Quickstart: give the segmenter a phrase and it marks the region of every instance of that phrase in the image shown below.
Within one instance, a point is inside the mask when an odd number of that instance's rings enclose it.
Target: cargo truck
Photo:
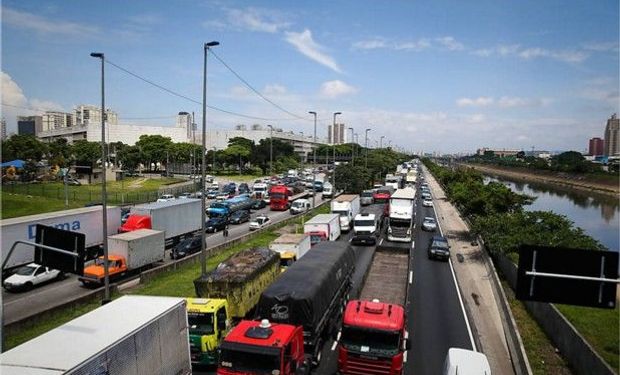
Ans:
[[[185,300],[181,298],[141,296],[124,296],[94,310],[1,354],[0,359],[0,371],[3,375],[44,374],[48,375],[73,374],[123,374],[132,375],[151,374],[155,375],[182,374],[191,374],[191,369]]]
[[[102,218],[102,206],[94,206],[41,214],[25,216],[2,220],[0,224],[2,261],[4,261],[9,250],[17,240],[22,240],[35,242],[36,225],[40,224],[85,234],[87,253],[87,260],[96,258],[99,254],[99,247],[103,243]],[[34,247],[18,244],[5,267],[9,270],[34,262]],[[121,222],[121,208],[112,206],[107,208],[107,231],[108,235],[115,234]]]
[[[415,186],[417,179],[417,171],[414,169],[411,170],[410,169],[406,176],[406,184],[408,185]]]
[[[352,227],[352,223],[354,218],[360,211],[360,199],[359,195],[348,194],[344,194],[334,198],[331,202],[331,213],[340,215],[339,220],[340,224],[341,232],[348,232]]]
[[[359,300],[351,300],[345,308],[342,329],[338,345],[338,372],[344,375],[358,375],[371,373],[378,375],[403,375],[405,354],[410,348],[410,342],[408,338],[406,311],[409,279],[409,256],[410,246],[377,246]]]
[[[228,332],[231,326],[228,304],[225,299],[187,298],[187,312],[189,328],[189,335],[191,359],[192,365],[207,366],[211,366],[217,364],[217,349]]]
[[[211,217],[226,217],[237,211],[242,210],[250,210],[254,202],[249,195],[241,195],[226,200],[222,202],[213,202],[207,210],[207,214]]]
[[[401,184],[402,178],[400,175],[396,175],[388,174],[385,179],[385,186],[393,188],[394,190],[398,189],[402,187]]]
[[[161,231],[157,231],[149,229],[141,229],[134,231],[115,235],[108,237],[108,249],[109,277],[111,280],[120,278],[127,275],[138,273],[142,270],[148,268],[154,263],[164,260],[164,233]],[[104,258],[102,256],[96,259],[94,263],[84,268],[84,272],[83,276],[77,278],[85,285],[104,283]]]
[[[388,241],[411,242],[413,238],[414,210],[414,202],[416,193],[416,189],[412,187],[408,187],[403,189],[398,189],[395,193],[391,195],[389,202],[389,212],[387,234]]]
[[[255,320],[261,319],[261,324],[269,330],[258,331],[256,322],[243,321],[230,332],[222,346],[218,374],[294,374],[296,368],[304,368],[306,363],[319,364],[323,345],[338,329],[351,286],[351,279],[354,272],[355,262],[354,252],[346,242],[324,242],[317,245],[302,258],[296,262],[263,292],[256,309]],[[279,342],[277,347],[273,346],[277,337]],[[300,353],[306,358],[302,363]]]
[[[285,269],[293,264],[297,260],[304,256],[311,247],[310,236],[305,234],[282,234],[282,235],[270,243],[269,248],[274,251],[280,254],[280,268]]]
[[[279,254],[265,248],[255,248],[241,251],[220,264],[216,268],[205,275],[194,280],[196,295],[202,298],[209,298],[224,299],[228,301],[229,316],[238,320],[245,317],[255,306],[262,291],[280,275],[279,260]]]
[[[341,233],[339,219],[339,214],[318,214],[304,224],[304,233],[310,236],[312,246],[313,246],[322,241],[336,241],[339,237]]]
[[[202,208],[200,199],[192,199],[188,198],[164,202],[158,202],[132,207],[126,222],[119,228],[119,232],[122,233],[142,229],[151,229],[165,232],[166,244],[175,244],[185,237],[201,229],[201,210]]]

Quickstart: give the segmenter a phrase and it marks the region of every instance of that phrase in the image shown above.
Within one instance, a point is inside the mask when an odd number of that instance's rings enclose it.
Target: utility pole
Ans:
[[[351,153],[352,151],[351,160],[351,164],[354,165],[355,144],[354,141],[354,131],[353,127],[350,127],[347,129],[351,130]]]
[[[368,129],[365,129],[365,165],[367,169],[368,155],[368,132],[372,130],[370,128],[366,128]]]
[[[308,113],[313,115],[314,117],[314,124],[313,145],[313,198],[312,205],[313,209],[315,207],[316,187],[316,167],[317,169],[316,161],[317,163],[316,156],[316,147],[317,149],[316,140],[316,133],[317,117],[317,113],[314,111],[309,111]]]
[[[270,129],[270,176],[273,176],[273,126],[271,125],[267,125]]]
[[[334,199],[336,187],[335,181],[336,169],[336,137],[336,116],[342,114],[341,112],[334,112],[333,115],[333,124],[332,128],[333,134],[332,133],[333,153],[333,161],[332,182],[332,200]]]

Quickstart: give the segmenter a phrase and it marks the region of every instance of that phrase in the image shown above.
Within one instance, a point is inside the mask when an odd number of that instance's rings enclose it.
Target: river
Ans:
[[[503,183],[515,192],[529,195],[537,198],[532,205],[524,206],[527,211],[549,211],[566,216],[589,235],[597,240],[611,250],[619,251],[620,247],[620,203],[618,198],[592,192],[577,190],[561,186],[531,182],[516,181],[502,177],[492,176],[494,177],[485,176],[485,183],[491,181],[499,181]]]

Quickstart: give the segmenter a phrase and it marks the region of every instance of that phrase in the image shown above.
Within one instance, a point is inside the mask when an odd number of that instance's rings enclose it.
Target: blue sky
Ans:
[[[619,108],[618,1],[292,1],[245,2],[241,1],[4,1],[2,7],[2,110],[10,131],[15,131],[15,116],[34,113],[17,107],[70,111],[77,103],[99,104],[99,62],[88,55],[93,51],[105,52],[107,60],[200,102],[202,95],[202,43],[213,40],[221,42],[213,51],[262,94],[302,120],[284,112],[254,94],[213,56],[208,59],[208,103],[212,106],[268,120],[248,119],[208,109],[208,127],[231,128],[236,124],[274,124],[286,130],[311,134],[313,125],[308,110],[319,112],[318,134],[323,137],[335,111],[344,113],[337,118],[358,132],[362,143],[364,128],[371,128],[371,145],[382,136],[406,150],[451,152],[472,151],[479,147],[561,150],[583,150],[591,136],[602,136],[606,119]],[[106,68],[106,104],[119,114],[120,122],[173,126],[176,112],[193,110],[200,119],[201,106],[154,88],[108,64]]]

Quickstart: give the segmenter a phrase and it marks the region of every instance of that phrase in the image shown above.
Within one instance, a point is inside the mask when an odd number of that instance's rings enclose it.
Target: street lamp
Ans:
[[[333,125],[332,129],[333,133],[332,135],[333,147],[333,162],[332,183],[332,188],[335,192],[336,188],[335,180],[336,168],[336,143],[335,139],[336,131],[336,116],[342,114],[341,112],[334,112],[333,115]],[[334,198],[334,192],[332,192],[332,201]]]
[[[354,139],[354,131],[353,127],[350,127],[347,129],[351,130],[351,139],[352,155],[351,164],[354,165],[354,154],[355,150]]]
[[[220,44],[216,41],[212,41],[204,44],[203,83],[202,114],[202,147],[201,154],[202,152],[201,179],[201,276],[206,277],[206,264],[207,260],[206,247],[206,208],[205,193],[206,171],[206,105],[207,83],[207,60],[208,50]]]
[[[106,175],[106,153],[105,130],[105,75],[104,68],[105,58],[104,53],[97,53],[93,52],[89,56],[101,59],[101,154],[102,176],[102,187],[101,191],[102,197],[102,223],[103,245],[104,267],[104,284],[105,288],[104,295],[103,304],[110,302],[109,277],[109,265],[107,233],[107,208]]]
[[[314,123],[313,144],[313,164],[314,162],[313,169],[313,198],[312,205],[313,209],[315,207],[316,185],[316,147],[317,149],[316,140],[316,133],[317,117],[317,113],[314,111],[309,111],[308,113],[313,115],[314,117]]]
[[[380,146],[379,148],[383,149],[382,148],[383,140],[385,137],[386,136],[381,136],[380,139]]]
[[[267,125],[270,129],[270,176],[273,176],[273,134],[272,136],[273,130],[273,126],[271,125]]]
[[[366,128],[368,129],[365,129],[365,165],[367,168],[368,154],[368,132],[372,130],[370,128]]]

